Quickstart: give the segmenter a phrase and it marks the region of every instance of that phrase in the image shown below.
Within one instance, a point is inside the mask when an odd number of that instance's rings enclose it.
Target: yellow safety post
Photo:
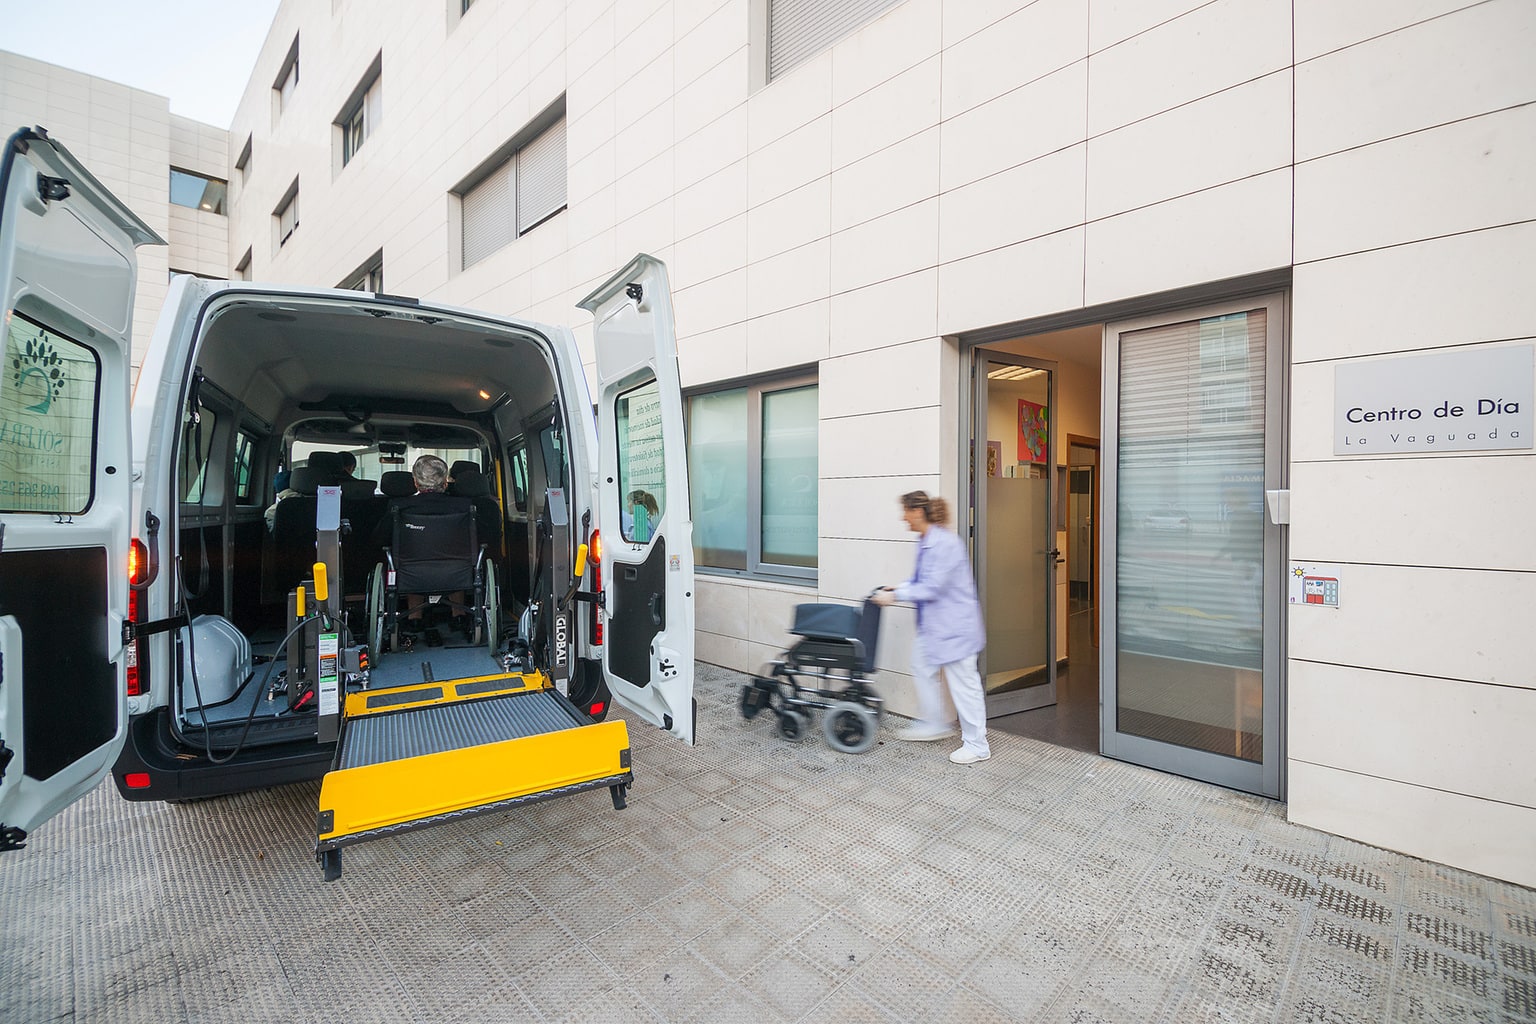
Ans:
[[[327,567],[324,562],[316,562],[313,566],[313,572],[315,592],[315,599],[321,603],[328,601],[328,580]]]

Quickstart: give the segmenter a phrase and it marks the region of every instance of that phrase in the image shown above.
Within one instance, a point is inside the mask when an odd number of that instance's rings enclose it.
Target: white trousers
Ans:
[[[960,722],[963,745],[979,752],[990,753],[986,733],[985,696],[978,669],[977,656],[973,655],[948,664],[934,665],[928,658],[921,636],[914,640],[912,651],[912,665],[921,723],[937,727],[947,727],[950,722],[943,705],[938,674],[942,671]]]

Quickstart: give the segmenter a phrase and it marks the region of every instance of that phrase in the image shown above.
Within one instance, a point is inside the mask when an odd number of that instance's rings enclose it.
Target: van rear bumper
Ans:
[[[178,742],[171,733],[167,709],[162,708],[130,718],[125,744],[111,774],[122,798],[132,801],[178,801],[226,795],[322,778],[332,763],[335,744],[317,744],[313,739],[258,747],[241,752],[225,764],[212,764],[201,750],[194,750]],[[130,788],[125,780],[131,774],[148,775],[150,785]]]

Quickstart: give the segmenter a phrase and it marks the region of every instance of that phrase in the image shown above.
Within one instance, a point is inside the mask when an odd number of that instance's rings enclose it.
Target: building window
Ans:
[[[379,250],[339,284],[338,288],[377,293],[384,292],[383,263],[383,250]]]
[[[224,181],[172,167],[170,171],[169,195],[171,203],[185,207],[223,215],[226,211],[227,185]]]
[[[688,451],[696,565],[701,568],[745,575],[815,579],[818,563],[818,387],[814,377],[782,378],[691,395],[688,399]]]
[[[372,64],[344,105],[335,122],[340,131],[341,139],[341,162],[343,167],[349,163],[364,143],[377,129],[382,115],[381,98],[381,56],[376,56]]]
[[[252,136],[248,135],[243,147],[235,162],[235,167],[239,174],[238,182],[243,186],[249,181],[250,171],[250,163],[252,152]]]
[[[251,279],[251,271],[252,249],[248,248],[234,269],[232,279],[246,281]]]
[[[276,225],[277,239],[275,249],[279,249],[288,242],[299,223],[298,181],[296,178],[273,213]]]
[[[465,186],[454,191],[460,196],[462,235],[462,268],[472,266],[566,207],[566,127],[563,98],[557,103],[552,121],[548,112],[535,121],[533,130],[524,133],[492,161],[491,169],[478,171]]]
[[[288,108],[299,79],[299,37],[296,35],[275,79],[273,88],[277,96],[277,107],[279,114]]]
[[[768,77],[770,81],[826,49],[891,8],[897,6],[903,0],[767,0]]]

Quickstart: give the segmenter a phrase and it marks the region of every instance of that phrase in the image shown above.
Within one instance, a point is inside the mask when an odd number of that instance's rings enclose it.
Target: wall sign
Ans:
[[[1292,562],[1289,570],[1288,603],[1293,606],[1298,605],[1337,610],[1340,606],[1339,596],[1342,567],[1334,564]]]
[[[1335,455],[1372,455],[1380,453],[1525,449],[1533,448],[1533,346],[1525,345],[1339,364],[1335,368]]]

